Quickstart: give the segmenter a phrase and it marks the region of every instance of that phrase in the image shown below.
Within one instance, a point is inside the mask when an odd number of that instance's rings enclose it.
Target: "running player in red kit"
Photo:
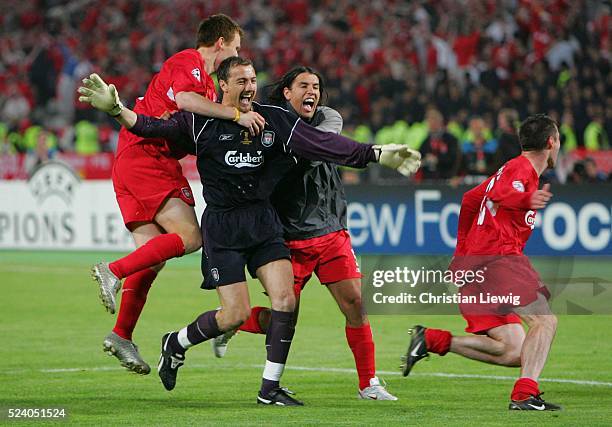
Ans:
[[[461,302],[460,309],[468,325],[465,331],[476,335],[468,336],[454,336],[448,331],[417,326],[412,329],[412,337],[403,365],[403,375],[407,376],[416,362],[425,357],[431,352],[444,356],[448,351],[479,361],[505,366],[521,366],[521,373],[513,388],[509,410],[560,410],[559,406],[541,400],[538,380],[547,358],[556,330],[557,321],[548,304],[549,293],[523,253],[523,249],[535,225],[536,210],[544,208],[552,196],[548,183],[539,191],[539,176],[548,168],[554,168],[560,147],[559,133],[555,122],[544,114],[528,117],[518,131],[523,154],[508,162],[483,183],[465,194],[462,201],[455,254],[449,270],[469,269],[486,269],[484,284],[468,284],[460,290],[461,295],[489,294],[518,296],[520,303],[494,303],[474,305]],[[527,324],[528,331],[526,335],[520,320]]]
[[[121,279],[126,278],[117,320],[112,332],[104,339],[103,350],[117,357],[124,367],[141,374],[148,374],[151,368],[140,356],[132,340],[132,333],[146,301],[147,293],[165,261],[198,250],[202,244],[200,229],[195,215],[193,194],[178,160],[187,154],[170,148],[166,141],[160,138],[141,138],[122,128],[119,135],[119,142],[112,174],[112,178],[117,200],[126,226],[132,233],[137,249],[125,257],[110,263],[98,263],[92,269],[93,276],[98,283],[101,301],[110,313],[115,313],[115,297],[121,286]],[[252,112],[241,114],[237,109],[215,103],[217,97],[214,83],[210,76],[224,59],[238,54],[243,31],[230,17],[220,14],[205,19],[198,27],[196,49],[186,49],[170,57],[150,83],[144,96],[137,101],[133,111],[157,117],[180,109],[216,118],[232,119],[255,134],[264,127],[264,120],[259,114]]]

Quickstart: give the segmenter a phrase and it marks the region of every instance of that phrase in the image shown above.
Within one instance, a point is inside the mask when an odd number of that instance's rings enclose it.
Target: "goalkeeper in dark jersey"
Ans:
[[[278,185],[272,197],[273,204],[282,221],[286,243],[290,250],[296,300],[298,305],[301,293],[314,272],[321,283],[327,287],[346,319],[345,333],[348,344],[353,353],[359,380],[358,398],[374,400],[398,400],[384,388],[376,376],[375,363],[375,347],[367,315],[361,301],[361,277],[347,228],[347,204],[342,182],[336,165],[319,161],[309,161],[302,159]],[[269,95],[270,102],[296,113],[301,119],[323,131],[341,133],[343,121],[339,113],[328,107],[320,106],[321,97],[326,95],[324,79],[318,72],[308,67],[300,66],[291,70],[272,86]],[[266,334],[270,317],[270,309],[266,307],[253,307],[249,319],[238,329],[253,333]],[[218,357],[223,357],[229,340],[236,332],[232,330],[212,340],[214,353]]]

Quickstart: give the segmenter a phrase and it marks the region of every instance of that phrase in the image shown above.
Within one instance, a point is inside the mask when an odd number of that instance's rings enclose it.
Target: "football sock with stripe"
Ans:
[[[173,258],[183,256],[185,252],[184,244],[180,236],[174,233],[162,234],[155,237],[126,256],[109,264],[110,270],[120,279],[124,278],[141,270],[152,267]]]
[[[176,334],[176,343],[172,337],[170,339],[170,344],[172,349],[178,352],[182,352],[193,346],[201,343],[207,340],[217,337],[223,333],[219,328],[216,319],[217,310],[212,310],[202,314],[195,319],[196,320],[183,328]]]
[[[293,316],[294,312],[285,312],[277,311],[272,309],[270,324],[266,336],[267,358],[263,374],[260,394],[263,396],[267,395],[271,390],[279,386],[279,382],[283,372],[295,331]]]
[[[157,275],[157,272],[148,268],[128,276],[123,285],[120,306],[115,326],[113,330],[116,334],[125,339],[132,340],[132,335],[143,308],[146,302],[148,292]]]
[[[359,327],[345,327],[345,332],[348,344],[354,356],[355,363],[359,379],[359,389],[362,390],[370,385],[370,379],[375,377],[375,346],[373,340],[370,324],[366,324]]]

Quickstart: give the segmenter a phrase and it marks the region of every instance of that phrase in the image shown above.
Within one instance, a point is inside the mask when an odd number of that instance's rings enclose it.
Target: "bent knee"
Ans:
[[[196,251],[200,249],[202,245],[202,239],[201,234],[199,230],[192,230],[188,232],[179,233],[184,245],[185,255]]]
[[[236,307],[229,309],[225,309],[224,317],[226,321],[230,326],[231,330],[237,328],[243,324],[249,318],[251,311],[250,306],[245,306],[243,307]]]
[[[164,267],[166,263],[164,262],[163,262],[149,268],[157,273],[159,273]]]
[[[504,355],[502,355],[500,363],[505,366],[512,367],[521,367],[521,348],[509,348]]]
[[[349,312],[353,312],[353,313],[362,311],[362,300],[361,295],[354,295],[344,299],[341,303],[342,308],[345,313]]]
[[[292,288],[288,290],[281,292],[275,296],[271,302],[273,309],[279,311],[291,312],[295,310],[296,304],[296,299],[295,294]]]

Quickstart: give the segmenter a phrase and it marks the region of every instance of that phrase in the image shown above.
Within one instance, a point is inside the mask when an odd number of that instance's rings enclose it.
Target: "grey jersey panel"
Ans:
[[[325,162],[313,162],[302,160],[278,185],[272,198],[275,207],[283,223],[286,240],[302,240],[317,237],[347,228],[347,204],[342,182],[336,166]],[[342,128],[342,118],[338,112],[328,107],[320,106],[310,124],[321,130],[340,134]]]

